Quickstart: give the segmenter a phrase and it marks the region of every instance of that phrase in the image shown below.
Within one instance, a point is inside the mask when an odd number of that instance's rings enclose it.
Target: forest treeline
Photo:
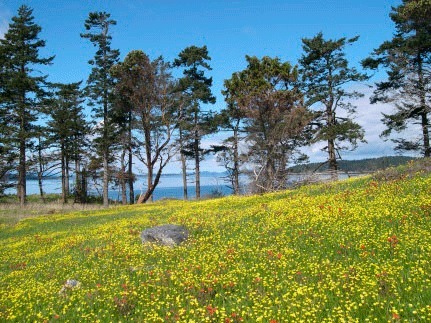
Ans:
[[[91,69],[87,79],[69,83],[48,81],[48,74],[41,73],[54,63],[54,57],[41,57],[39,50],[47,44],[38,36],[42,28],[35,22],[32,9],[24,4],[12,19],[0,45],[0,195],[9,187],[16,186],[20,205],[26,205],[26,172],[38,173],[40,193],[43,199],[43,179],[54,173],[62,177],[62,198],[65,203],[73,191],[75,201],[86,202],[88,181],[102,188],[104,206],[108,205],[109,184],[114,182],[121,187],[123,204],[134,203],[135,160],[144,165],[147,176],[146,190],[136,199],[140,203],[150,200],[164,170],[174,157],[180,160],[183,177],[184,199],[188,199],[187,170],[193,171],[196,188],[196,198],[200,198],[200,163],[209,154],[216,154],[218,160],[226,169],[234,194],[240,194],[240,174],[250,175],[252,189],[258,193],[286,188],[290,165],[307,160],[300,148],[318,142],[324,142],[328,169],[336,176],[343,151],[355,149],[361,142],[365,144],[363,128],[354,120],[356,108],[352,102],[364,94],[350,90],[355,83],[369,81],[370,75],[353,67],[346,58],[345,48],[354,44],[360,37],[328,39],[321,32],[311,38],[302,38],[302,55],[296,64],[273,57],[246,56],[247,66],[244,70],[235,72],[224,83],[223,94],[226,105],[221,111],[211,111],[216,99],[211,89],[213,80],[209,76],[211,57],[207,47],[190,46],[183,49],[173,61],[169,62],[162,57],[151,58],[141,50],[131,50],[121,62],[119,50],[112,48],[112,31],[117,23],[108,12],[90,12],[80,33],[82,41],[93,44],[94,56],[87,59]],[[392,113],[382,115],[382,121],[386,128],[382,135],[392,140],[399,151],[413,151],[430,157],[429,131],[431,68],[431,6],[428,0],[405,0],[389,13],[395,27],[393,38],[384,42],[360,62],[365,70],[383,69],[387,74],[387,79],[376,84],[371,103],[388,103],[394,106]],[[202,147],[202,139],[219,131],[228,133],[227,139],[212,147]],[[403,131],[419,123],[420,130],[415,137],[402,137]],[[92,107],[91,115],[85,115],[85,106]],[[175,78],[173,71],[180,71],[181,77]],[[17,174],[16,181],[11,180],[10,174]]]
[[[403,156],[385,156],[387,157],[370,158],[358,160],[338,160],[339,171],[343,173],[366,173],[373,172],[385,169],[389,167],[394,167],[405,164],[417,158],[413,157]],[[324,172],[329,171],[328,163],[306,163],[308,164],[297,165],[290,167],[289,170],[293,173],[301,173]]]

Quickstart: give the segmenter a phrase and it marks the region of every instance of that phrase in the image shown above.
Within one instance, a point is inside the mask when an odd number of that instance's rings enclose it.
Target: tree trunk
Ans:
[[[426,100],[426,92],[424,84],[423,67],[423,62],[422,57],[420,52],[417,56],[418,64],[418,76],[420,96],[421,110],[421,123],[423,138],[424,153],[424,157],[430,157],[431,153],[430,149],[429,126],[429,122],[427,113]]]
[[[38,172],[38,183],[40,196],[43,203],[45,203],[46,202],[43,189],[43,184],[42,173]]]
[[[26,110],[25,106],[26,94],[25,90],[20,94],[19,101],[20,122],[19,137],[19,154],[18,177],[18,187],[17,192],[21,207],[24,207],[26,204],[26,151],[26,139],[23,133],[27,134],[26,125]],[[24,76],[25,72],[25,66],[21,65],[21,72]]]
[[[145,148],[146,155],[145,158],[145,163],[147,167],[147,189],[144,195],[142,193],[138,200],[138,203],[142,203],[145,202],[150,199],[152,200],[153,184],[153,168],[154,166],[152,162],[151,151],[152,150],[151,135],[149,128],[147,125],[143,125],[144,132]]]
[[[75,202],[79,202],[82,203],[81,197],[82,195],[82,189],[81,185],[82,185],[80,177],[81,176],[80,171],[80,165],[77,154],[76,156],[75,154]]]
[[[198,123],[198,113],[196,108],[194,119],[195,126],[194,135],[194,145],[195,165],[195,175],[196,195],[196,199],[200,199],[200,159],[199,142]]]
[[[195,158],[195,174],[196,194],[196,199],[200,199],[201,194],[200,193],[200,157],[199,146],[199,142],[198,138],[195,138],[194,144]]]
[[[109,152],[105,151],[103,153],[103,205],[104,207],[108,207],[109,206],[108,187],[109,183],[108,164],[108,153]]]
[[[70,171],[69,163],[69,159],[66,153],[65,156],[65,187],[66,203],[68,202],[68,198],[70,194],[70,184],[69,182],[70,176],[69,169]]]
[[[331,180],[337,180],[338,178],[337,172],[338,168],[336,155],[335,142],[335,138],[331,137],[332,138],[328,138],[328,160],[329,170],[331,174]],[[327,127],[331,128],[335,126],[335,114],[333,110],[334,99],[332,97],[332,91],[330,95],[331,97],[328,104],[326,109]]]
[[[38,175],[38,181],[40,196],[43,203],[45,203],[45,199],[43,189],[43,173],[42,154],[41,141],[39,136],[38,155],[38,162],[39,166]]]
[[[276,185],[275,170],[274,161],[272,153],[274,149],[273,147],[269,147],[268,152],[266,167],[266,171],[267,175],[263,178],[265,182],[263,186],[264,186],[266,191],[274,191]]]
[[[239,180],[239,162],[238,141],[238,130],[234,128],[234,132],[233,153],[234,164],[233,171],[233,181],[232,181],[234,193],[235,195],[239,195],[240,193]],[[238,122],[237,127],[239,123],[240,122]]]
[[[140,196],[137,202],[138,204],[148,202],[146,201],[151,200],[152,202],[153,195],[152,195],[156,184],[153,185],[152,179],[153,177],[153,168],[151,167],[147,167],[147,173],[148,171],[147,178],[147,189],[145,193],[140,195]]]
[[[103,129],[103,141],[102,145],[103,153],[102,159],[103,157],[103,194],[102,192],[103,198],[103,206],[108,208],[109,204],[109,177],[108,162],[109,154],[108,150],[109,148],[108,139],[109,141],[108,134],[108,99],[107,92],[105,89],[104,94],[104,99],[103,106],[104,104],[103,110],[104,108],[103,116],[104,120]]]
[[[86,203],[87,201],[87,178],[85,166],[82,170],[81,175],[81,198],[80,196],[81,203]]]
[[[334,140],[329,138],[328,143],[329,165],[329,170],[331,174],[331,178],[332,180],[336,180],[338,179],[338,175],[337,173],[338,169],[338,165],[336,157],[335,147]]]
[[[152,150],[151,143],[151,136],[150,132],[147,128],[146,131],[146,148],[147,168],[147,191],[149,192],[149,196],[147,197],[147,201],[148,199],[152,201],[153,201],[153,194],[152,196],[153,188],[153,167],[151,155],[151,148]]]
[[[327,59],[328,71],[328,83],[329,101],[326,106],[327,128],[332,129],[335,125],[336,118],[335,120],[334,102],[335,102],[333,90],[333,82],[334,82],[332,74],[332,70],[330,62]],[[338,167],[337,162],[335,146],[335,139],[331,134],[331,138],[328,138],[328,154],[329,170],[331,174],[331,180],[338,180],[338,176],[337,171]]]
[[[108,135],[108,129],[109,119],[108,110],[109,102],[108,81],[108,70],[105,69],[103,77],[102,75],[103,81],[103,133],[102,143],[103,155],[103,206],[108,208],[109,204],[109,168],[108,170],[109,162],[109,155],[110,139]],[[102,46],[103,54],[103,68],[106,68],[108,49],[106,44],[109,27],[109,24],[104,24],[102,33],[104,46]]]
[[[183,144],[183,136],[182,129],[180,129],[179,132],[180,150],[180,154],[182,169],[183,190],[183,196],[184,200],[187,200],[188,199],[187,180],[187,171],[186,158],[183,152],[184,147]]]
[[[423,136],[424,148],[424,157],[430,157],[431,155],[430,145],[429,130],[429,122],[428,117],[426,112],[423,112],[421,115],[422,118],[421,119]]]
[[[66,169],[64,151],[64,145],[62,142],[61,147],[60,157],[61,159],[61,174],[62,192],[62,202],[63,204],[67,203],[66,183]]]
[[[151,189],[147,190],[147,192],[139,198],[138,203],[145,203],[149,198],[153,196],[153,193],[155,188],[158,184],[162,173],[162,170],[164,166],[160,166],[154,179],[154,183],[152,184]]]
[[[24,207],[26,203],[26,146],[25,139],[21,138],[19,143],[20,147],[18,173],[18,196],[20,203],[20,207]],[[24,131],[24,129],[23,120],[21,124],[22,130],[20,131]]]
[[[126,183],[126,168],[125,161],[126,149],[123,149],[120,160],[121,161],[120,170],[120,177],[119,179],[121,188],[122,200],[122,204],[125,205],[127,204],[127,200]]]
[[[134,204],[135,200],[134,189],[134,185],[133,166],[133,157],[131,149],[129,151],[128,176],[129,192],[129,202],[130,204]]]
[[[128,132],[129,130],[128,137],[128,146],[129,144],[128,151],[128,160],[129,158],[128,165],[128,174],[129,194],[129,202],[130,204],[134,204],[134,199],[135,199],[134,195],[133,166],[132,142],[132,115],[130,110],[129,113],[129,127]]]

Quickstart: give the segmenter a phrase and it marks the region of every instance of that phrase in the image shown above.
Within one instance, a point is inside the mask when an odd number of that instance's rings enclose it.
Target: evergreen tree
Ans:
[[[48,176],[54,173],[56,168],[57,154],[49,150],[50,146],[50,142],[47,134],[47,130],[45,126],[39,125],[35,127],[35,143],[31,147],[29,154],[28,163],[28,170],[33,173],[36,173],[38,181],[39,191],[42,202],[45,202],[44,192],[43,187],[43,179]]]
[[[357,41],[358,36],[350,39],[342,38],[335,40],[325,40],[321,32],[314,37],[302,39],[304,53],[299,61],[300,65],[301,85],[305,93],[307,106],[318,108],[313,123],[316,127],[314,142],[326,141],[327,145],[324,149],[328,154],[329,169],[335,174],[338,168],[337,159],[341,158],[341,150],[356,149],[358,141],[364,141],[364,132],[361,126],[355,122],[352,117],[357,108],[346,100],[358,98],[364,95],[355,91],[347,91],[346,86],[353,82],[363,81],[367,79],[366,75],[349,66],[344,51],[345,46],[352,44]],[[341,117],[338,113],[339,107],[347,112],[347,116]]]
[[[396,32],[392,40],[384,42],[380,47],[374,50],[371,56],[362,62],[364,67],[375,69],[382,67],[387,70],[388,77],[387,81],[377,82],[374,94],[371,98],[371,103],[389,103],[395,105],[395,111],[391,114],[383,114],[383,122],[388,128],[381,134],[387,138],[393,131],[400,132],[408,128],[413,124],[420,124],[421,134],[417,137],[392,139],[396,144],[397,150],[419,151],[426,157],[431,156],[430,140],[431,82],[431,7],[430,1],[404,0],[402,4],[392,9],[390,16],[396,27]]]
[[[35,23],[31,8],[24,5],[18,9],[18,15],[13,17],[8,30],[0,41],[0,83],[0,117],[2,126],[10,136],[6,143],[1,147],[15,150],[18,157],[18,178],[17,191],[21,206],[25,205],[26,199],[27,151],[35,135],[34,124],[38,117],[44,98],[48,95],[44,88],[47,83],[46,77],[39,72],[40,66],[49,65],[54,57],[41,58],[38,51],[45,46],[45,41],[38,38],[42,28]]]
[[[201,104],[215,104],[215,98],[211,92],[212,78],[205,76],[205,71],[212,70],[208,62],[211,58],[209,57],[207,47],[190,46],[181,51],[177,59],[174,60],[173,66],[184,68],[183,73],[184,76],[179,80],[178,90],[182,92],[187,104],[181,112],[180,135],[180,140],[181,152],[183,163],[183,176],[185,176],[186,171],[184,162],[186,154],[195,160],[195,174],[196,198],[200,199],[200,162],[203,156],[201,145],[201,138],[215,130],[211,112],[204,112],[202,108]]]
[[[287,62],[282,62],[277,58],[265,57],[261,58],[246,56],[248,65],[245,70],[233,74],[231,78],[225,82],[225,94],[228,98],[230,104],[235,104],[239,107],[245,118],[246,141],[248,145],[248,161],[254,167],[253,176],[253,181],[258,191],[270,191],[285,188],[287,184],[287,164],[293,160],[298,147],[306,143],[306,128],[312,116],[303,103],[303,96],[295,84],[298,75],[297,67],[293,67]]]
[[[115,20],[110,19],[110,14],[105,12],[91,12],[85,23],[85,29],[89,32],[81,34],[82,38],[89,39],[97,49],[94,58],[89,61],[89,64],[93,66],[92,71],[88,79],[86,89],[90,102],[93,106],[94,118],[101,119],[101,121],[96,128],[97,136],[95,140],[98,153],[102,160],[103,166],[103,204],[106,208],[109,202],[108,195],[108,188],[110,176],[109,171],[109,165],[113,158],[111,154],[115,136],[116,128],[113,119],[114,99],[112,94],[114,89],[114,79],[110,74],[111,67],[118,62],[119,56],[119,51],[111,48],[111,40],[110,27],[116,24]]]
[[[218,120],[217,122],[222,129],[230,132],[233,134],[224,140],[220,151],[217,155],[217,160],[223,164],[228,174],[228,179],[234,194],[236,195],[240,194],[240,188],[239,177],[241,172],[240,169],[243,163],[240,154],[239,145],[242,138],[241,132],[244,132],[243,126],[243,122],[245,118],[243,111],[239,108],[237,103],[232,99],[227,91],[222,91],[225,96],[225,99],[227,103],[227,107],[220,112],[217,116]],[[225,81],[225,87],[227,87],[227,81]]]
[[[246,116],[244,110],[241,109],[236,101],[234,85],[232,80],[225,80],[224,84],[225,88],[221,93],[225,96],[225,100],[227,104],[226,108],[222,110],[218,116],[219,120],[219,124],[222,129],[232,132],[232,135],[223,141],[223,145],[224,149],[218,154],[218,160],[223,163],[228,173],[228,178],[234,194],[236,195],[240,194],[240,183],[239,178],[241,173],[240,169],[244,161],[241,157],[239,146],[240,144],[240,140],[244,138],[240,133],[245,133],[244,124],[245,118]]]
[[[89,132],[89,126],[86,121],[83,112],[83,96],[80,88],[81,82],[66,84],[57,84],[57,90],[47,113],[50,118],[47,125],[47,130],[52,149],[56,147],[59,151],[59,155],[62,183],[62,199],[63,203],[67,203],[68,196],[70,195],[70,186],[69,181],[70,175],[71,163],[75,160],[75,192],[77,196],[81,195],[82,188],[80,182],[80,163],[86,144],[86,136]]]

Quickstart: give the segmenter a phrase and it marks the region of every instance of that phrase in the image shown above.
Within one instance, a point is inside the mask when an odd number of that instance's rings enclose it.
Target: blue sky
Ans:
[[[395,29],[389,17],[390,7],[400,5],[400,0],[319,0],[251,1],[198,1],[130,0],[126,1],[100,0],[69,1],[59,0],[41,0],[27,1],[1,0],[0,5],[0,37],[7,29],[7,25],[22,3],[34,9],[35,20],[42,28],[41,38],[47,41],[43,55],[56,55],[53,65],[43,70],[50,75],[50,81],[67,82],[86,80],[90,69],[87,62],[94,54],[94,49],[88,41],[80,38],[79,34],[84,31],[84,22],[90,11],[107,11],[118,24],[112,28],[113,47],[120,50],[122,59],[130,50],[141,49],[152,58],[162,55],[168,60],[173,60],[181,50],[190,45],[207,45],[213,70],[209,73],[213,78],[213,92],[218,99],[213,109],[217,110],[225,107],[221,92],[223,81],[233,73],[246,67],[244,55],[270,56],[296,63],[301,54],[301,37],[312,37],[322,30],[325,38],[334,38],[360,36],[358,42],[347,49],[347,56],[352,65],[359,67],[359,62],[384,41],[390,39]],[[358,100],[358,121],[366,128],[368,144],[360,147],[356,152],[345,155],[346,159],[366,158],[393,154],[392,145],[379,139],[378,135],[383,129],[380,123],[380,112],[391,110],[386,106],[370,106],[368,102],[371,90],[362,85],[354,85],[365,92],[365,98]],[[325,160],[325,154],[318,149],[322,147],[318,145],[307,149],[313,161]],[[203,164],[204,169],[213,170],[217,164],[211,159]],[[205,140],[206,144],[222,140],[219,135]],[[368,83],[371,84],[385,74],[378,74]]]

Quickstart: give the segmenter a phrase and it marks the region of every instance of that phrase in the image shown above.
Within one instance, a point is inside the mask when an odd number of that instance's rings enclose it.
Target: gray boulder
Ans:
[[[59,294],[61,295],[65,295],[68,290],[77,289],[75,288],[80,288],[81,284],[80,282],[74,279],[68,279],[61,289],[60,288]]]
[[[146,229],[141,233],[141,237],[142,243],[156,243],[161,245],[168,246],[172,247],[178,245],[187,239],[189,234],[187,229],[183,226],[170,224],[163,225],[154,227]]]

